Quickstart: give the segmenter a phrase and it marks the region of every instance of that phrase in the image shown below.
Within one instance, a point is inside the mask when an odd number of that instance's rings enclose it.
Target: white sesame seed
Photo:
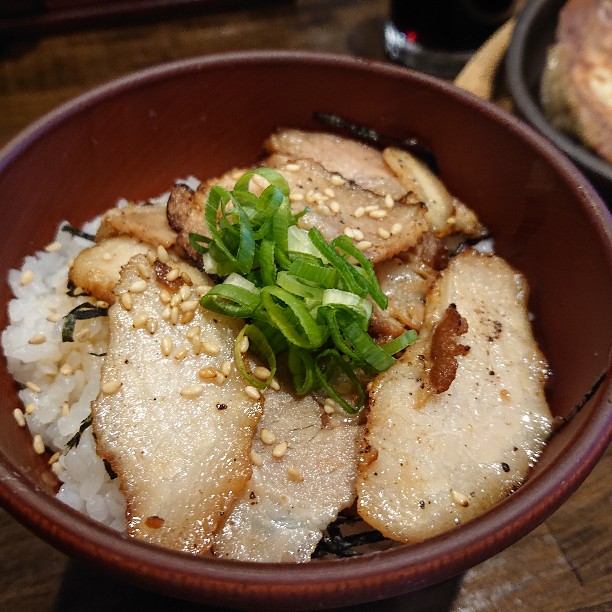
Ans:
[[[395,203],[394,199],[393,198],[390,194],[386,194],[384,199],[385,207],[389,208],[390,209],[394,207]]]
[[[134,314],[132,324],[135,329],[139,329],[145,327],[149,318],[148,312],[143,311],[139,311]]]
[[[469,506],[469,498],[463,493],[453,489],[451,489],[451,495],[455,503],[463,507]]]
[[[101,388],[102,392],[107,395],[111,395],[115,393],[119,390],[122,385],[122,382],[118,380],[111,380],[103,384]]]
[[[48,465],[52,465],[51,466],[58,461],[58,460],[61,455],[61,451],[57,451],[49,458],[48,463]]]
[[[29,415],[33,414],[36,410],[37,408],[36,404],[32,403],[27,403],[25,406],[25,413]]]
[[[170,322],[174,325],[176,325],[179,321],[179,311],[178,307],[174,306],[173,306],[170,311]]]
[[[402,224],[400,223],[394,223],[391,228],[391,234],[394,235],[395,235],[401,232],[402,230]]]
[[[345,227],[343,234],[347,236],[347,237],[352,238],[354,237],[354,232],[353,228],[349,227]]]
[[[184,313],[182,313],[181,319],[181,323],[185,325],[186,325],[192,322],[195,316],[195,308],[194,310],[190,310]]]
[[[166,357],[170,355],[173,349],[173,341],[171,336],[167,335],[162,338],[160,343],[160,347],[162,355]]]
[[[329,203],[329,207],[331,211],[331,212],[335,214],[339,212],[341,208],[339,203],[335,200],[333,200]]]
[[[20,284],[21,286],[25,286],[31,283],[34,279],[34,274],[32,270],[26,270],[21,276],[20,280]]]
[[[180,293],[175,293],[175,294],[171,296],[170,302],[170,306],[175,307],[179,305],[182,301],[182,297],[181,297]]]
[[[366,240],[362,240],[355,245],[359,250],[363,251],[368,249],[373,246],[371,242]]]
[[[180,307],[181,312],[185,313],[187,312],[194,311],[197,309],[199,302],[196,300],[187,300],[182,303]]]
[[[270,381],[270,386],[273,390],[278,391],[280,390],[280,385],[276,378],[273,378],[271,382]]]
[[[379,205],[377,204],[373,204],[375,205],[369,205],[364,208],[365,213],[368,213],[379,209]]]
[[[218,385],[222,385],[226,382],[226,378],[222,373],[218,371],[215,379],[215,383]]]
[[[181,278],[187,285],[191,285],[192,284],[192,280],[189,274],[185,271],[181,271]]]
[[[240,348],[240,352],[243,354],[247,352],[249,348],[249,340],[248,336],[244,336],[241,341]]]
[[[191,341],[193,350],[196,355],[200,355],[202,343],[199,335],[195,335],[190,339]]]
[[[258,379],[261,380],[265,380],[270,376],[271,372],[269,369],[263,366],[258,366],[254,369],[253,374],[253,376]]]
[[[263,177],[258,175],[253,175],[252,179],[253,183],[262,189],[264,189],[268,187],[269,186],[269,182]]]
[[[254,450],[251,450],[250,457],[251,457],[251,461],[255,466],[260,467],[263,465],[263,458],[259,453]]]
[[[147,283],[144,279],[140,279],[134,282],[133,282],[129,288],[129,292],[132,293],[141,293],[145,291],[147,287]]]
[[[208,380],[216,378],[218,374],[218,372],[215,368],[211,367],[202,367],[198,372],[198,376],[203,380]]]
[[[41,332],[40,332],[29,338],[28,343],[31,345],[39,345],[45,343],[47,338],[45,334]]]
[[[358,229],[354,229],[353,232],[353,238],[358,241],[362,240],[364,239],[364,235],[362,231]]]
[[[330,198],[334,198],[335,197],[335,193],[333,189],[329,187],[328,187],[323,190],[323,193]]]
[[[187,285],[182,285],[179,290],[179,294],[182,301],[186,301],[187,300],[191,297],[191,288]]]
[[[263,443],[267,445],[269,445],[273,444],[276,440],[276,436],[273,432],[266,428],[262,428],[260,432],[260,438]]]
[[[178,361],[182,361],[186,358],[188,354],[188,350],[186,349],[181,349],[174,354],[174,359]]]
[[[133,307],[133,301],[132,296],[128,293],[122,293],[120,296],[120,302],[123,307],[126,311],[130,311]]]
[[[211,288],[210,286],[202,285],[198,285],[194,290],[196,294],[200,297],[207,294],[210,290]]]
[[[60,371],[60,373],[65,376],[69,376],[73,374],[75,372],[74,371],[70,364],[66,363],[65,363],[61,366]]]
[[[227,377],[231,374],[232,368],[232,364],[229,360],[225,360],[227,361],[224,361],[221,367],[221,371],[223,375]]]
[[[325,404],[323,407],[324,412],[329,415],[333,414],[335,411],[335,407],[331,405]]]
[[[171,312],[171,308],[168,306],[166,306],[162,311],[161,315],[162,319],[166,320],[166,321],[170,319]]]
[[[365,213],[365,208],[361,206],[354,211],[353,216],[357,218],[358,218],[362,217]]]
[[[198,384],[194,384],[183,388],[180,391],[180,395],[186,398],[193,399],[198,397],[203,393],[204,387]]]
[[[345,179],[341,176],[337,174],[335,174],[331,176],[330,181],[334,186],[341,186],[345,184]]]
[[[290,466],[287,470],[287,475],[289,479],[290,480],[296,482],[303,482],[304,478],[300,471],[293,466]]]
[[[289,198],[290,202],[300,202],[304,200],[304,195],[300,192],[291,192]]]
[[[383,239],[388,239],[391,235],[391,234],[387,229],[380,227],[379,227],[377,231],[378,236]]]
[[[169,259],[169,256],[167,250],[165,249],[163,245],[158,245],[157,248],[157,259],[162,263],[167,263]]]
[[[70,411],[70,407],[67,401],[62,404],[61,411],[61,416],[68,416],[68,415]]]
[[[149,250],[146,255],[148,263],[153,265],[156,259],[156,254],[154,251],[150,250]]]
[[[293,163],[289,163],[285,165],[285,169],[290,172],[294,172],[299,171],[300,167],[299,164]]]
[[[186,336],[188,339],[192,339],[193,337],[198,336],[201,334],[201,327],[197,325],[196,325],[192,327],[187,331]]]
[[[207,341],[203,342],[201,348],[204,353],[210,356],[215,356],[219,354],[221,349],[217,343]]]
[[[36,434],[33,438],[33,442],[32,444],[35,452],[40,455],[44,454],[45,450],[45,448],[43,440],[40,434]]]
[[[60,314],[58,313],[53,313],[46,317],[46,320],[52,323],[54,323],[58,321],[62,318]]]
[[[288,445],[286,441],[283,441],[276,445],[272,451],[273,458],[274,457],[279,459],[281,458],[285,455],[288,449]]]
[[[173,268],[173,269],[169,271],[166,275],[166,280],[170,281],[171,282],[177,279],[180,275],[180,270],[177,268]]]
[[[318,212],[325,216],[330,216],[332,211],[331,210],[327,205],[323,204],[319,204],[317,207]]]
[[[27,381],[25,384],[26,387],[35,393],[41,393],[42,390],[40,386],[32,381]]]
[[[49,253],[56,252],[57,252],[62,249],[62,245],[58,240],[47,245],[44,250]]]
[[[17,423],[20,427],[25,427],[26,423],[25,419],[24,414],[21,409],[17,408],[13,410],[13,415]]]
[[[149,318],[146,323],[146,328],[149,333],[153,335],[157,331],[158,327],[158,323],[156,319],[150,318]]]
[[[261,395],[259,391],[256,387],[250,385],[246,385],[244,389],[245,394],[251,399],[256,400],[260,399]]]
[[[138,263],[137,265],[137,269],[138,273],[142,279],[146,280],[150,279],[151,276],[150,269],[142,263]]]
[[[109,303],[105,301],[101,300],[97,300],[95,303],[96,307],[103,308],[107,308],[109,307]]]
[[[51,470],[57,475],[59,475],[62,471],[66,470],[65,469],[61,464],[60,462],[56,462],[51,465]]]
[[[388,214],[386,210],[378,209],[377,210],[373,210],[368,213],[368,216],[373,219],[381,219],[387,216],[387,214]]]

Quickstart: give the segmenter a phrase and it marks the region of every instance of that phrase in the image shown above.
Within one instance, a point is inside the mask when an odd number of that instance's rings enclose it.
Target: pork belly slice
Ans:
[[[102,369],[100,394],[92,405],[93,423],[99,453],[120,477],[127,502],[128,533],[141,540],[189,553],[203,553],[210,548],[213,533],[222,517],[231,509],[251,475],[250,451],[252,438],[261,414],[261,401],[246,397],[244,381],[233,365],[233,345],[241,323],[199,308],[196,300],[210,280],[193,268],[188,269],[188,276],[167,280],[169,267],[159,262],[151,265],[146,256],[136,256],[123,268],[120,281],[115,289],[116,303],[109,309],[110,341]],[[168,296],[178,302],[172,312],[173,302],[167,303]]]
[[[81,251],[75,258],[69,270],[68,279],[77,287],[81,288],[88,294],[111,305],[115,299],[114,288],[120,277],[121,268],[135,255],[147,253],[150,247],[142,242],[126,236],[117,236],[101,242]]]
[[[307,562],[328,524],[336,518],[340,510],[351,505],[355,497],[355,479],[357,475],[357,457],[364,426],[358,425],[358,417],[346,415],[339,409],[331,417],[324,413],[318,403],[310,396],[298,399],[288,392],[268,390],[265,395],[264,413],[258,432],[253,442],[253,474],[238,503],[216,536],[213,551],[216,556],[248,561],[265,562]],[[284,447],[287,442],[287,451],[280,457],[275,457]]]
[[[551,430],[552,418],[543,393],[548,367],[533,337],[527,311],[528,287],[525,279],[500,258],[466,250],[453,259],[433,287],[427,301],[424,323],[419,341],[408,348],[400,360],[375,380],[371,393],[365,446],[357,486],[359,515],[389,538],[404,542],[416,542],[443,532],[484,512],[516,489],[525,478],[538,457]]]
[[[211,187],[217,185],[229,190],[233,189],[236,181],[247,169],[234,169],[221,176],[204,181],[194,190],[186,184],[179,182],[175,184],[171,190],[167,206],[167,220],[171,228],[178,234],[176,242],[186,256],[193,261],[200,264],[202,259],[201,255],[190,245],[189,234],[194,233],[209,236],[208,229],[204,218],[204,214],[209,191]]]
[[[264,161],[267,166],[278,169],[288,182],[293,213],[300,212],[306,206],[310,211],[299,220],[300,227],[307,229],[317,227],[328,241],[342,234],[350,235],[366,257],[375,262],[387,259],[418,244],[422,236],[428,229],[423,207],[417,202],[410,199],[409,195],[400,201],[392,201],[350,182],[339,185],[334,184],[333,175],[318,162],[307,159],[293,159],[276,153]]]
[[[156,247],[160,245],[169,250],[176,243],[177,234],[168,224],[166,205],[158,203],[154,204],[143,204],[131,203],[124,207],[110,209],[102,217],[99,229],[96,234],[96,241],[100,242],[106,239],[117,236],[128,236],[146,244]]]
[[[296,129],[281,129],[270,136],[263,146],[271,154],[278,153],[294,159],[308,159],[318,162],[329,172],[337,175],[336,182],[339,178],[355,183],[361,187],[384,197],[388,193],[395,201],[407,196],[407,190],[385,162],[380,151],[357,141],[330,133],[305,131]]]

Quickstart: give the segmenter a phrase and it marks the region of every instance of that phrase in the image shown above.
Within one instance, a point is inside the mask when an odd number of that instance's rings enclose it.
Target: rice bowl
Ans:
[[[202,70],[209,79],[223,79],[219,66],[246,70],[278,71],[276,77],[288,83],[298,64],[307,80],[317,65],[346,78],[341,87],[354,88],[363,76],[377,80],[368,107],[380,109],[375,114],[361,110],[345,96],[339,96],[338,85],[326,80],[328,94],[315,96],[312,92],[279,107],[273,118],[254,106],[248,110],[240,130],[256,131],[239,153],[215,134],[220,108],[211,108],[205,117],[196,109],[183,123],[175,109],[165,118],[164,102],[172,97],[171,90],[158,94],[154,120],[147,100],[152,81],[168,82],[169,74],[162,68],[110,87],[61,111],[73,118],[88,109],[87,129],[95,130],[84,149],[99,153],[109,144],[97,126],[108,125],[99,117],[101,98],[143,93],[141,100],[152,123],[150,131],[142,129],[132,135],[142,141],[129,145],[129,164],[142,163],[142,173],[116,165],[104,175],[118,177],[113,187],[105,185],[106,178],[90,172],[71,184],[62,181],[63,198],[56,197],[61,183],[46,182],[43,190],[34,189],[33,198],[52,197],[65,202],[57,212],[53,226],[63,217],[80,224],[124,194],[146,198],[162,191],[176,177],[194,171],[193,157],[199,149],[197,137],[174,148],[162,177],[155,169],[155,143],[167,143],[171,133],[184,135],[200,122],[208,126],[215,150],[204,162],[213,174],[229,163],[254,162],[261,136],[281,120],[312,127],[311,113],[326,106],[387,131],[418,131],[438,154],[444,178],[483,214],[510,260],[526,270],[533,287],[537,321],[549,321],[562,293],[542,261],[551,264],[560,253],[551,237],[571,226],[587,261],[609,262],[609,222],[599,201],[578,173],[545,144],[512,119],[438,82],[387,66],[369,65],[361,62],[295,54],[253,54],[246,58],[233,56],[183,63],[174,67],[176,78],[196,83]],[[184,597],[244,605],[247,600],[287,602],[298,589],[305,594],[304,605],[346,603],[406,591],[450,575],[501,549],[547,516],[581,481],[604,449],[610,436],[610,409],[606,381],[572,424],[583,442],[569,450],[569,426],[543,454],[541,468],[526,487],[494,511],[450,535],[376,556],[376,570],[366,558],[331,563],[345,589],[353,586],[349,600],[319,582],[327,567],[282,569],[282,578],[264,575],[269,569],[243,567],[241,592],[249,595],[237,600],[234,566],[230,561],[211,564],[129,542],[67,511],[49,497],[54,485],[47,481],[46,492],[31,490],[28,484],[34,478],[15,466],[42,464],[24,450],[28,444],[5,446],[8,467],[21,483],[1,492],[6,505],[38,530],[46,533],[53,522],[52,538],[64,548],[109,565],[108,550],[127,552],[129,561],[122,566],[136,582],[176,593]],[[578,335],[570,321],[579,308],[571,290],[564,297],[564,317],[571,317],[566,332],[581,358],[579,365],[559,349],[568,341],[556,338],[549,323],[543,323],[539,331],[559,375],[550,397],[556,415],[568,415],[606,365],[606,304],[610,294],[610,277],[603,266],[579,265],[591,275],[589,286],[599,286],[599,294],[592,301],[598,325],[587,322]],[[468,131],[452,120],[433,131],[424,125],[401,125],[396,104],[417,113],[421,97],[430,101],[430,112],[444,118],[456,104],[471,121]],[[463,178],[487,161],[480,149],[493,151],[482,143],[502,137],[509,143],[502,154],[505,164],[514,157],[516,166],[506,166],[506,175],[466,185]],[[52,230],[34,222],[36,211],[24,225],[9,211],[10,226],[29,228],[38,248],[53,242]],[[3,167],[12,166],[19,180],[19,159],[27,144],[40,138],[38,127],[8,150]],[[17,248],[14,236],[5,243],[8,264],[13,268],[31,249],[28,240]],[[518,244],[514,233],[523,219],[529,219],[534,235],[547,240],[544,250],[531,238]],[[72,215],[86,185],[95,196],[96,208]],[[527,181],[528,189],[510,202],[502,193],[520,180]],[[549,232],[541,221],[558,206],[565,213],[550,221],[557,225]],[[41,494],[45,502],[33,516],[24,507]],[[71,164],[79,161],[73,144],[84,141],[77,136],[65,150]],[[578,283],[576,265],[568,261],[568,283]],[[5,172],[1,183],[15,202],[22,202],[15,188],[7,189]],[[6,390],[14,400],[8,412],[9,424],[16,404],[11,385],[7,379]],[[235,142],[240,135],[224,124],[226,139]],[[111,101],[112,116],[116,119],[122,112]],[[542,203],[537,210],[529,206],[535,196]],[[538,172],[540,179],[530,187],[528,179]],[[568,465],[579,456],[581,469]],[[563,195],[554,184],[560,183],[568,189]],[[486,208],[497,197],[495,212]],[[567,375],[568,367],[576,374],[572,382]],[[467,135],[473,145],[464,153]],[[59,115],[50,124],[64,125]],[[144,564],[150,577],[139,574]],[[449,164],[451,159],[462,159],[462,164]],[[512,528],[498,531],[508,521]]]

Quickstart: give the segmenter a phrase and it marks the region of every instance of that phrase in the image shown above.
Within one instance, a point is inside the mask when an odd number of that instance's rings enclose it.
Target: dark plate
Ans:
[[[559,11],[567,0],[531,0],[520,16],[506,56],[506,69],[508,86],[517,111],[520,115],[564,152],[588,177],[610,207],[612,207],[612,166],[593,152],[583,146],[570,136],[559,131],[550,124],[544,114],[540,102],[540,81],[544,65],[547,48],[554,43]]]

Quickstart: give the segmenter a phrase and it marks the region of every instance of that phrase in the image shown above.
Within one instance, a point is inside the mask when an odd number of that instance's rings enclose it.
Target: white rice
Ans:
[[[90,427],[84,430],[77,445],[69,449],[67,444],[78,432],[82,423],[90,414],[90,405],[99,393],[100,370],[108,342],[108,324],[106,316],[76,322],[73,342],[62,342],[63,317],[77,305],[92,298],[67,296],[67,272],[70,260],[81,250],[92,245],[89,241],[58,229],[56,240],[61,246],[57,251],[57,245],[25,258],[22,269],[9,271],[8,281],[15,297],[8,305],[9,324],[2,334],[1,342],[10,373],[24,388],[19,391],[26,424],[33,436],[40,435],[45,446],[51,453],[60,452],[59,459],[51,466],[61,482],[57,497],[68,505],[117,530],[125,530],[125,500],[120,488],[119,478],[111,479],[102,460],[96,453],[95,442]],[[97,220],[83,227],[84,232],[96,233]],[[41,334],[46,339],[40,343],[29,343]]]

